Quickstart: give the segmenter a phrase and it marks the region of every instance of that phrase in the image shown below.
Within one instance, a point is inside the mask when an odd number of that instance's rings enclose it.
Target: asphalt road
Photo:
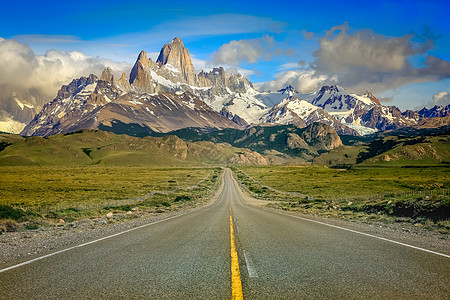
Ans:
[[[252,207],[244,204],[230,171],[226,170],[224,188],[217,201],[212,205],[194,212],[159,222],[109,238],[43,258],[8,270],[0,268],[0,299],[228,299],[232,298],[231,259],[230,255],[233,251],[230,242],[230,219],[231,215],[244,299],[450,299],[450,258],[367,236]]]

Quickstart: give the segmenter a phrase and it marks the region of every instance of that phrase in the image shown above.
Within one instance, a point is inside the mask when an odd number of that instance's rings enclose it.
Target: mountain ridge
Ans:
[[[202,71],[197,74],[190,57],[189,51],[177,36],[162,48],[155,63],[143,49],[138,56],[128,78],[124,73],[118,80],[109,67],[105,69],[100,78],[92,75],[75,79],[69,84],[62,87],[54,100],[46,105],[22,131],[22,135],[49,135],[83,129],[95,129],[102,125],[106,126],[115,120],[126,123],[136,123],[155,131],[166,132],[187,127],[220,128],[244,128],[252,124],[294,124],[303,128],[315,122],[322,122],[331,126],[340,134],[364,135],[379,131],[392,130],[415,125],[432,113],[407,111],[403,113],[394,106],[383,106],[374,95],[369,92],[359,95],[352,93],[337,85],[325,86],[313,93],[301,95],[290,85],[276,92],[260,92],[255,89],[252,83],[240,74],[227,74],[223,67],[214,68],[209,72]],[[449,114],[448,109],[439,114]],[[274,103],[271,107],[265,103]]]

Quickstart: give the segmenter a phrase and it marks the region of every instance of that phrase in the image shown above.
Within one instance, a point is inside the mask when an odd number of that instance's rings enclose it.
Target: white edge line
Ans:
[[[164,219],[160,220],[133,228],[117,233],[104,237],[91,241],[81,244],[67,248],[42,256],[23,262],[3,269],[0,269],[0,273],[16,268],[29,264],[36,261],[40,260],[74,249],[78,248],[98,242],[104,240],[114,237],[136,230],[146,227],[172,219],[188,214],[188,213],[178,215],[174,216]]]
[[[261,209],[265,211],[287,216],[319,224],[339,229],[366,236],[393,243],[407,247],[426,252],[434,254],[448,258],[450,258],[450,255],[445,254],[434,251],[419,247],[396,241],[370,234],[350,229],[318,221],[306,218],[293,215],[280,212],[259,207]],[[240,200],[245,204],[254,207],[254,206],[249,204],[245,202],[242,196],[242,191],[237,184],[237,182],[234,183],[240,193],[239,194]],[[234,182],[234,178],[232,178]]]
[[[430,250],[423,248],[411,245],[393,240],[366,233],[346,228],[314,220],[297,216],[266,209],[262,208],[263,210],[295,218],[307,221],[312,222],[331,227],[347,231],[374,238],[404,246],[430,253],[442,256],[450,259],[450,255],[448,255]]]
[[[257,278],[258,276],[255,268],[254,265],[253,261],[249,253],[245,250],[243,250],[244,257],[245,259],[248,272],[249,277],[252,278]]]

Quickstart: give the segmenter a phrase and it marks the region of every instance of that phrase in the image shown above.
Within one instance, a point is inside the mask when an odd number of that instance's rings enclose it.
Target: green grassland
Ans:
[[[104,166],[73,166],[69,167],[63,166],[43,166],[39,167],[29,166],[0,167],[0,203],[8,205],[39,206],[62,204],[78,204],[126,199],[137,197],[142,197],[153,191],[163,191],[186,188],[194,185],[204,178],[212,175],[214,168],[171,168]]]
[[[164,166],[202,164],[217,164],[224,163],[243,153],[250,153],[247,149],[234,148],[227,144],[216,144],[209,142],[204,142],[187,143],[175,136],[139,138],[125,135],[117,135],[113,133],[96,130],[84,130],[72,133],[60,134],[48,137],[24,137],[8,134],[0,134],[0,166],[70,166],[90,165],[137,166],[147,165],[156,166]]]
[[[413,137],[397,136],[390,136],[374,140],[358,146],[341,146],[319,156],[314,159],[314,163],[331,167],[343,168],[347,168],[354,165],[365,166],[384,166],[388,167],[397,166],[441,166],[450,164],[450,136],[445,134],[434,136],[417,136]]]
[[[60,219],[68,221],[80,219],[105,216],[109,212],[122,213],[136,209],[140,211],[159,212],[170,210],[176,210],[184,206],[191,206],[207,200],[218,186],[221,169],[212,167],[161,167],[105,166],[95,165],[93,166],[13,166],[0,168],[0,231],[12,231],[20,229],[35,229],[40,226],[52,225]]]
[[[242,166],[234,169],[237,178],[248,190],[261,199],[274,201],[269,205],[278,208],[322,215],[329,215],[348,219],[355,218],[371,218],[379,220],[407,220],[415,223],[419,222],[438,227],[446,232],[450,232],[450,197],[449,193],[450,185],[450,167],[354,167],[350,169],[334,169],[316,165],[308,166],[276,166],[260,167]]]
[[[356,167],[349,169],[334,169],[321,166],[311,165],[304,166],[243,166],[239,168],[247,173],[248,175],[264,184],[283,191],[292,192],[297,192],[317,198],[330,199],[339,198],[358,197],[367,195],[393,193],[418,191],[423,190],[450,189],[450,167],[405,168],[373,167]]]

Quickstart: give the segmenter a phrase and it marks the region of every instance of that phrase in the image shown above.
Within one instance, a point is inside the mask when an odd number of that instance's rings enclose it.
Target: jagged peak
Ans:
[[[333,85],[327,86],[329,85],[325,85],[319,90],[322,92],[328,92],[326,91],[333,92],[346,92],[346,90],[342,87],[338,85]]]
[[[145,50],[142,50],[139,54],[137,60],[138,61],[146,61],[148,60],[147,55]]]
[[[289,93],[290,95],[294,94],[298,94],[298,92],[290,83],[289,85],[282,89],[281,89],[277,91],[283,93],[281,94]]]
[[[189,60],[189,63],[192,64],[190,61],[189,51],[185,47],[181,39],[177,37],[175,37],[172,41],[167,44],[164,44],[156,61],[156,63],[163,65],[170,63],[176,67],[181,63],[179,62],[174,62],[172,58],[172,56],[174,56],[173,58],[181,58],[183,53],[186,52],[187,55]]]
[[[362,95],[368,98],[372,101],[378,105],[381,105],[379,101],[371,92],[367,91]]]
[[[169,44],[176,44],[182,46],[184,48],[185,48],[183,43],[181,39],[179,37],[175,37]]]
[[[113,73],[112,69],[110,67],[106,67],[103,71],[100,79],[107,82],[111,83],[112,80],[114,76]]]

